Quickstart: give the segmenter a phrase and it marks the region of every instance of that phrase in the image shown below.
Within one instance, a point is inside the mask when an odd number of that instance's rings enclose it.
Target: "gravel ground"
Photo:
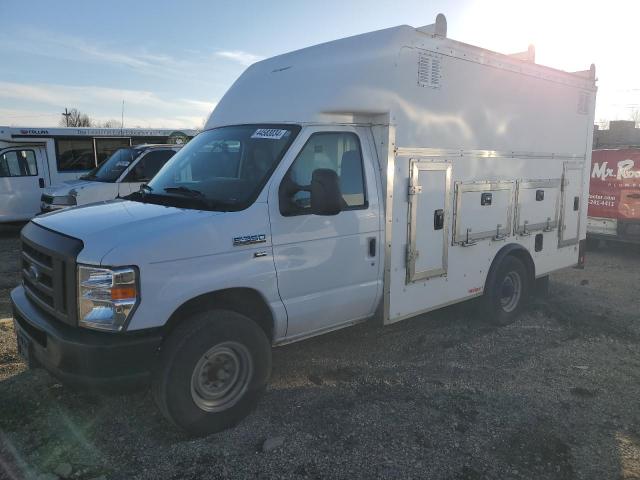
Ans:
[[[16,355],[11,321],[0,320],[0,475],[10,479],[35,478],[119,479],[238,478],[420,478],[471,480],[488,479],[640,479],[640,250],[618,247],[589,253],[587,270],[568,269],[552,276],[549,296],[534,301],[524,316],[510,327],[494,328],[477,317],[473,304],[460,305],[387,327],[365,324],[275,350],[272,383],[257,411],[232,430],[193,441],[170,427],[155,410],[149,393],[102,397],[65,388],[43,371],[26,369]],[[0,318],[8,318],[7,289],[17,283],[17,234],[0,232]]]

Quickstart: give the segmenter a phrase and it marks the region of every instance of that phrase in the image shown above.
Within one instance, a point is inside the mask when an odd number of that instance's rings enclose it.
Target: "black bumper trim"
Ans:
[[[593,233],[587,232],[587,238],[595,240],[601,240],[629,244],[640,245],[640,237],[635,236],[633,237],[616,234],[609,234]]]
[[[80,387],[100,389],[109,388],[133,388],[143,386],[147,384],[155,364],[162,339],[160,331],[156,329],[127,333],[112,333],[98,332],[78,327],[71,327],[48,316],[34,305],[26,296],[24,288],[20,286],[11,291],[11,300],[14,317],[14,326],[30,340],[30,352],[35,364],[41,366],[64,383]]]

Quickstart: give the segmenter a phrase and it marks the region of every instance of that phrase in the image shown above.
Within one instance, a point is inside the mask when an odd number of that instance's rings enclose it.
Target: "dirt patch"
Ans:
[[[9,291],[19,283],[19,256],[17,253],[19,249],[19,227],[0,227],[0,319],[7,318],[11,315],[9,300]]]
[[[234,429],[202,439],[190,440],[164,422],[147,392],[125,395],[97,396],[64,387],[42,370],[27,370],[16,355],[12,323],[0,320],[0,477],[21,479],[71,469],[68,478],[148,479],[217,478],[435,478],[465,480],[496,479],[569,479],[640,478],[640,347],[640,302],[637,291],[640,254],[619,248],[589,253],[586,271],[568,269],[553,275],[548,297],[537,300],[515,324],[502,328],[491,327],[477,317],[473,304],[449,308],[387,327],[365,324],[274,350],[274,370],[271,385],[256,411]],[[18,282],[18,240],[16,232],[0,236],[1,270],[0,317],[9,317],[7,291]],[[265,440],[284,437],[282,445],[264,452]]]

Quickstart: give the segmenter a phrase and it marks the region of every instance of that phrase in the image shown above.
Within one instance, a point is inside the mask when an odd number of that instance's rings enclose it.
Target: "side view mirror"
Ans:
[[[326,216],[337,215],[342,210],[343,204],[343,198],[340,189],[339,178],[336,172],[330,169],[315,169],[312,174],[312,178],[310,188],[310,196],[311,210],[313,214]]]

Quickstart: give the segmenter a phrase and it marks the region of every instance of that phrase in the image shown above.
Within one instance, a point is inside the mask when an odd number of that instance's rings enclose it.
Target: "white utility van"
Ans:
[[[85,204],[125,197],[138,190],[142,184],[148,182],[181,147],[181,145],[146,145],[117,149],[110,157],[99,166],[76,180],[70,180],[46,189],[41,198],[41,213],[46,213]]]
[[[198,132],[193,130],[122,129],[110,128],[45,128],[11,127],[0,126],[0,224],[24,222],[41,212],[41,195],[47,187],[78,178],[99,166],[118,149],[144,144],[184,144]]]
[[[573,74],[534,64],[532,52],[511,57],[447,39],[445,18],[439,15],[435,24],[421,28],[402,26],[335,41],[261,61],[247,69],[216,106],[203,131],[180,150],[143,190],[127,199],[75,208],[35,218],[21,231],[23,284],[11,292],[19,349],[25,357],[67,382],[95,386],[150,383],[159,409],[175,424],[195,435],[230,427],[252,409],[269,380],[272,348],[368,320],[379,308],[385,324],[480,296],[490,319],[499,324],[510,322],[521,309],[535,282],[554,271],[579,264],[585,232],[595,93],[595,68]]]

